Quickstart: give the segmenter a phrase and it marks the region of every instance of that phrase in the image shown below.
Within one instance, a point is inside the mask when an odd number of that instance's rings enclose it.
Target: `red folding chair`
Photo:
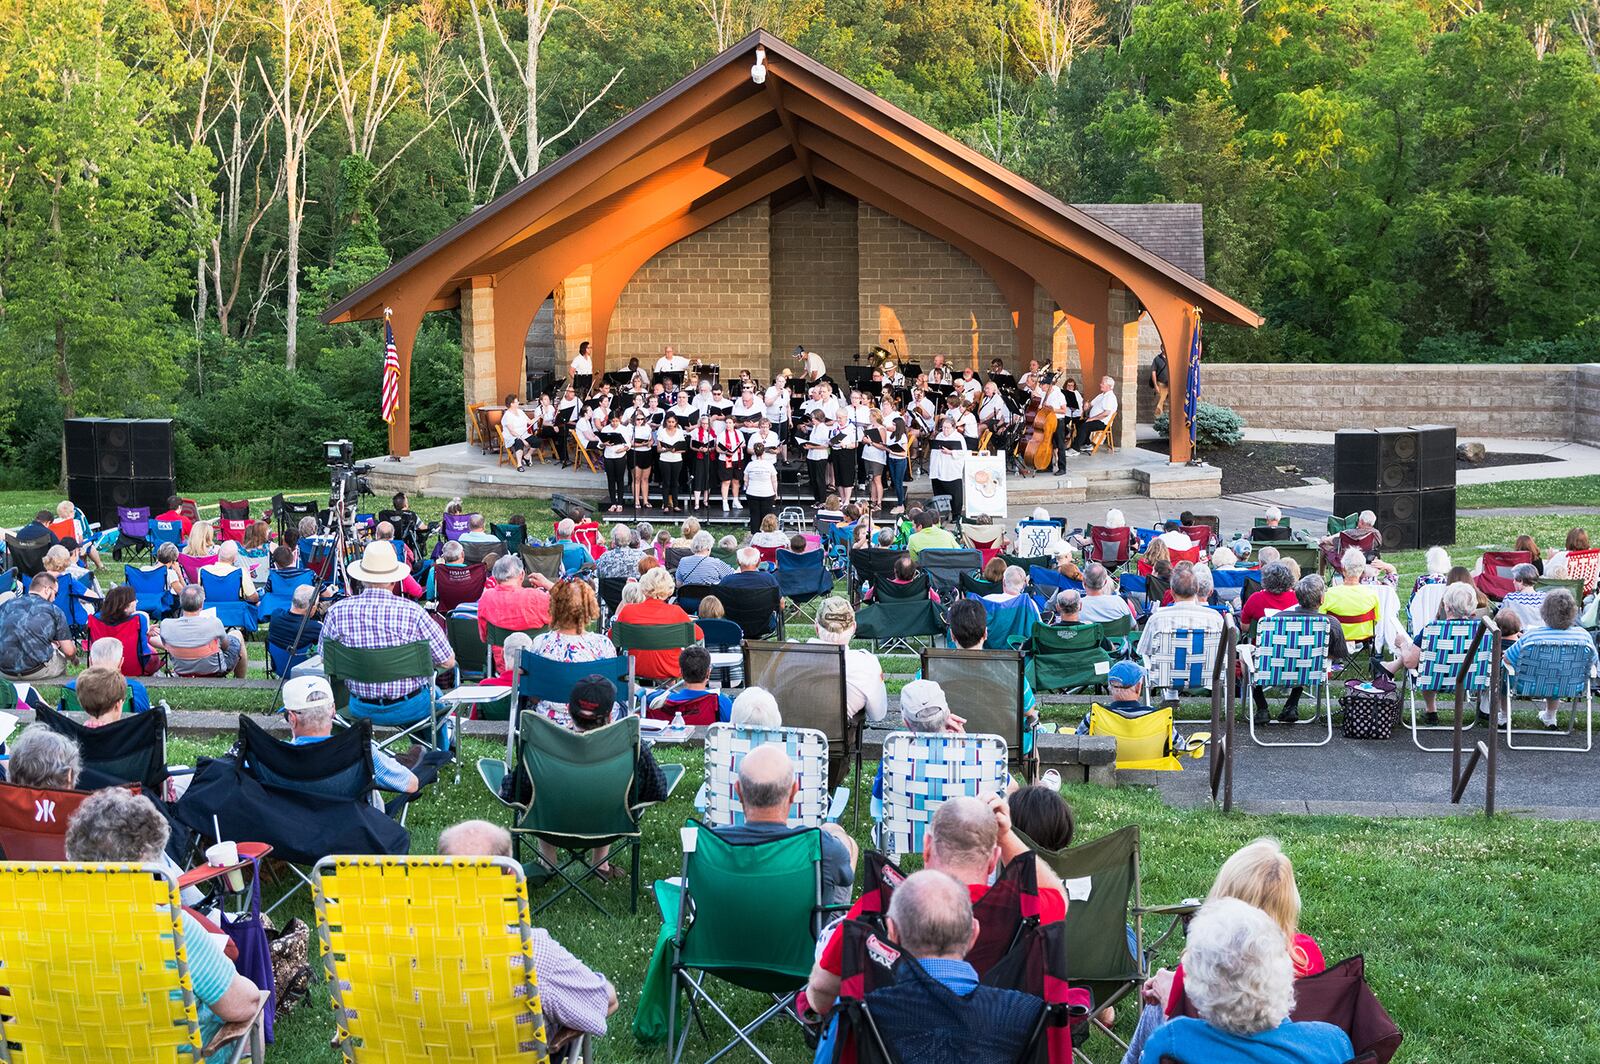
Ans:
[[[1130,558],[1132,543],[1132,529],[1127,527],[1115,528],[1103,528],[1090,525],[1089,534],[1091,539],[1089,556],[1091,560],[1109,566],[1116,566],[1125,563]]]
[[[65,861],[65,836],[69,820],[92,792],[24,787],[9,783],[0,783],[0,847],[7,861]]]
[[[246,532],[252,523],[246,519],[237,520],[224,517],[220,522],[220,541],[232,541],[242,543]]]
[[[436,564],[433,571],[438,614],[445,616],[461,605],[478,601],[483,592],[486,580],[486,570],[484,564],[460,565]]]
[[[1532,553],[1527,551],[1487,551],[1482,556],[1480,573],[1473,579],[1476,587],[1492,600],[1499,601],[1516,589],[1511,577],[1511,573],[1517,565],[1533,563]]]
[[[676,713],[682,713],[685,724],[691,726],[707,726],[720,722],[718,693],[709,691],[694,699],[664,704],[646,709],[645,716],[649,719],[670,721]]]

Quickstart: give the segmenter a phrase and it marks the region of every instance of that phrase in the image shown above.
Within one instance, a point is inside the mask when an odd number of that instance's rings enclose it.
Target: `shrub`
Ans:
[[[1243,440],[1242,431],[1245,425],[1244,419],[1227,407],[1200,401],[1196,418],[1197,442],[1203,448],[1233,447]],[[1155,432],[1163,436],[1168,433],[1169,417],[1164,411],[1154,421]]]

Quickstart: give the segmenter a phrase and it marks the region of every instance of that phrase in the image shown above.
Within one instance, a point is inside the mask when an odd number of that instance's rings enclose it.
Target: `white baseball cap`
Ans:
[[[289,679],[284,685],[282,691],[282,699],[285,710],[298,712],[325,705],[331,709],[334,704],[334,697],[329,681],[321,676],[304,676]]]

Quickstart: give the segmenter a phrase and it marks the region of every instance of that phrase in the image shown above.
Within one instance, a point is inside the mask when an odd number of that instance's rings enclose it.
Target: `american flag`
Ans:
[[[398,412],[399,402],[399,376],[400,370],[397,349],[394,335],[391,324],[385,320],[385,352],[382,376],[380,402],[381,417],[386,423],[393,424]]]

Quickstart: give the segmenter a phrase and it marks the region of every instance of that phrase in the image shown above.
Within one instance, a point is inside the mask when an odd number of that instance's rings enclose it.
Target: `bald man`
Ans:
[[[1032,856],[1027,846],[1012,832],[1007,804],[1001,796],[990,796],[986,799],[963,797],[947,800],[938,806],[924,835],[923,854],[925,868],[942,871],[967,887],[973,903],[987,892],[994,873],[1005,861]],[[812,971],[806,993],[811,1009],[824,1017],[834,1008],[841,979],[843,937],[835,929]],[[1039,873],[1040,923],[1049,923],[1065,919],[1066,902],[1059,879],[1040,863]],[[847,919],[861,919],[863,915],[884,912],[880,891],[872,891],[859,898],[848,912]]]
[[[794,765],[783,748],[773,743],[755,747],[741,762],[736,787],[745,816],[745,824],[715,829],[719,837],[734,843],[753,843],[790,835],[809,829],[788,825],[789,812],[799,791]],[[821,825],[822,841],[824,903],[832,905],[849,905],[858,851],[857,843],[838,825],[830,823]]]
[[[532,932],[532,948],[539,993],[545,1018],[550,1025],[549,1042],[552,1051],[584,1033],[599,1037],[606,1033],[608,1016],[618,1009],[618,999],[612,984],[603,976],[591,970],[553,939],[543,927],[535,927]],[[443,856],[512,858],[512,839],[507,829],[483,820],[467,820],[448,827],[439,835],[438,850]]]

